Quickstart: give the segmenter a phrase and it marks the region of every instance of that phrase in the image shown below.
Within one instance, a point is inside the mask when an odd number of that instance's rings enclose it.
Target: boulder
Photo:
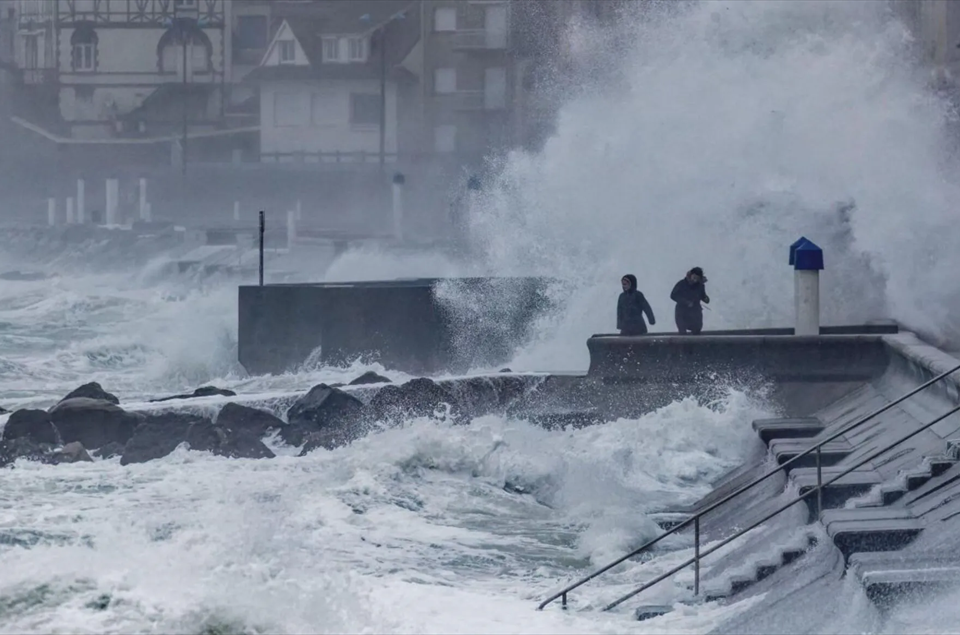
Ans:
[[[35,461],[45,461],[53,450],[53,446],[45,444],[40,444],[28,437],[21,437],[13,439],[0,441],[0,467],[5,467],[22,458]]]
[[[371,371],[369,371],[364,373],[350,382],[349,383],[350,386],[383,383],[392,383],[390,379]]]
[[[50,455],[49,461],[54,464],[84,462],[92,462],[92,459],[80,442],[73,442],[65,445],[59,450]]]
[[[118,406],[108,401],[81,397],[76,397],[61,402],[49,410],[51,419],[58,430],[64,443],[79,442],[86,448],[99,448],[111,443],[127,444],[142,419],[141,415],[126,412]]]
[[[206,386],[196,389],[192,394],[183,394],[149,400],[153,403],[162,402],[173,400],[179,400],[212,396],[227,396],[229,397],[236,396],[236,392],[226,389],[222,389],[211,386]]]
[[[281,438],[290,445],[299,446],[311,435],[321,431],[344,430],[354,430],[360,426],[364,411],[364,405],[360,400],[338,389],[322,383],[313,388],[290,407],[287,413],[288,425],[281,429]]]
[[[124,445],[116,442],[112,442],[105,445],[93,452],[93,456],[97,458],[104,459],[111,458],[122,455],[124,450]]]
[[[220,425],[205,421],[192,425],[187,432],[186,440],[192,450],[201,451],[209,451],[216,455],[232,458],[275,458],[274,453],[262,443],[259,437],[248,430],[227,428]]]
[[[10,412],[10,411],[2,407],[0,407],[0,415],[7,414]]]
[[[107,401],[114,404],[120,404],[119,399],[114,395],[105,391],[98,382],[90,382],[79,387],[60,400],[61,402],[78,397],[101,400]]]
[[[210,421],[197,415],[178,413],[163,413],[147,417],[135,430],[124,448],[120,463],[126,465],[133,463],[141,463],[167,456],[171,453],[182,443],[186,441],[188,433],[192,425]]]
[[[239,432],[248,433],[258,440],[271,431],[281,429],[286,425],[282,420],[270,413],[265,411],[233,403],[228,403],[220,411],[217,417],[216,425]]]
[[[14,412],[9,418],[0,438],[5,441],[24,438],[39,444],[44,444],[56,446],[61,444],[62,440],[59,432],[52,422],[50,414],[42,410],[25,409]]]
[[[432,416],[438,411],[444,409],[444,404],[449,404],[452,400],[448,392],[432,380],[427,378],[417,378],[400,385],[389,385],[382,388],[371,400],[368,406],[371,416],[380,421],[399,418],[412,417],[427,417]]]

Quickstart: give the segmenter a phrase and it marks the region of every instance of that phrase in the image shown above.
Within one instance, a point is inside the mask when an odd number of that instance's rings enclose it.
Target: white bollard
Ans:
[[[76,220],[78,224],[85,224],[85,183],[83,179],[77,179],[77,186],[76,211]]]
[[[48,198],[48,225],[52,227],[56,226],[57,222],[56,213],[56,198]]]
[[[233,218],[234,222],[240,222],[240,202],[235,200],[233,207]]]
[[[106,199],[105,222],[106,226],[112,226],[117,224],[117,212],[119,201],[119,183],[118,179],[106,179]]]
[[[74,200],[71,196],[66,199],[66,224],[71,225],[75,223],[74,212]]]
[[[293,251],[293,246],[296,239],[296,210],[291,210],[287,212],[287,247],[289,251]]]
[[[795,335],[802,336],[814,336],[820,334],[820,301],[819,296],[820,288],[819,273],[823,268],[823,253],[821,248],[807,239],[802,239],[791,248],[793,263],[795,271],[795,304],[796,314]]]
[[[139,214],[142,221],[149,221],[147,207],[148,206],[147,199],[147,178],[139,178]]]
[[[392,208],[393,230],[394,236],[397,241],[403,241],[403,217],[404,213],[403,204],[403,187],[405,183],[405,178],[403,174],[398,172],[393,176],[392,191]]]

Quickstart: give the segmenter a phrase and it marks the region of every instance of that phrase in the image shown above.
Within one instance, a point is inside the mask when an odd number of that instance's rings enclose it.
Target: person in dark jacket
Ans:
[[[684,334],[688,332],[699,335],[703,327],[703,309],[701,302],[709,304],[710,300],[705,291],[705,284],[707,280],[700,267],[695,267],[687,273],[685,278],[676,283],[670,297],[676,303],[675,314],[676,325],[680,334]]]
[[[626,274],[621,281],[623,291],[619,296],[617,308],[617,327],[621,335],[640,335],[648,333],[647,328],[643,315],[647,315],[650,325],[655,325],[656,321],[651,307],[643,293],[637,289],[637,278],[632,274]]]

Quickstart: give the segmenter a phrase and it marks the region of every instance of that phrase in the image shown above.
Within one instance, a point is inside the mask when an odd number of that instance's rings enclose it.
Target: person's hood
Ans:
[[[629,291],[637,291],[637,278],[632,274],[627,274],[622,277],[626,279],[630,282],[630,286]]]

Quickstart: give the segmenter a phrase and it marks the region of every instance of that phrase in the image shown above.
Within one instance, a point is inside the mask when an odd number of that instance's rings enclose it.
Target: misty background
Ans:
[[[823,321],[831,325],[892,318],[951,349],[958,338],[952,311],[960,305],[960,289],[951,282],[958,252],[955,101],[960,11],[952,2],[622,2],[615,0],[524,0],[485,2],[377,0],[1,0],[0,13],[0,212],[4,268],[32,267],[61,278],[46,292],[101,298],[124,290],[184,303],[142,309],[150,323],[169,311],[172,321],[148,330],[115,327],[108,336],[142,344],[162,331],[202,360],[169,371],[179,378],[240,371],[235,367],[235,287],[256,275],[253,247],[259,209],[267,217],[268,273],[276,280],[355,280],[411,276],[548,275],[563,281],[550,291],[562,309],[546,318],[513,366],[534,369],[574,369],[587,364],[583,340],[593,332],[611,332],[619,276],[634,272],[660,320],[654,330],[672,330],[669,290],[690,266],[703,266],[714,298],[706,328],[780,326],[792,323],[792,283],[786,259],[787,246],[803,234],[825,248]],[[186,309],[201,305],[212,330],[198,333]],[[194,264],[226,273],[226,277],[183,280]],[[95,279],[63,281],[84,272],[108,277]],[[116,183],[116,201],[107,200],[110,179]]]

